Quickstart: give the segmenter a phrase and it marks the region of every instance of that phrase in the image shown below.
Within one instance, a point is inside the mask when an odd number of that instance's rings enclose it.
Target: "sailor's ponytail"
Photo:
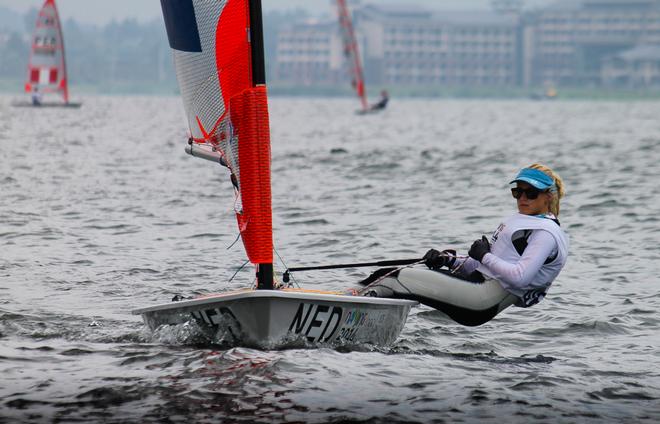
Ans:
[[[554,181],[555,187],[551,188],[552,198],[550,204],[550,211],[558,218],[560,211],[560,199],[564,197],[565,191],[563,180],[550,168],[542,164],[538,163],[534,163],[527,168],[530,168],[539,170],[550,176]]]

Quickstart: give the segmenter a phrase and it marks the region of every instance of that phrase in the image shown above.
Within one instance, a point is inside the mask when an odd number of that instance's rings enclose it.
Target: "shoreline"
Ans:
[[[660,100],[660,90],[630,90],[607,88],[579,88],[573,87],[557,88],[558,94],[556,98],[543,98],[543,87],[527,88],[512,87],[506,88],[476,87],[419,87],[415,86],[383,87],[373,85],[367,87],[369,99],[377,99],[381,89],[385,88],[389,91],[392,98],[464,99],[518,100],[559,101],[565,100],[578,101],[649,101]],[[97,86],[85,84],[72,85],[68,88],[73,95],[127,95],[178,96],[179,92],[175,85],[164,84],[118,83],[113,85]],[[348,87],[326,86],[295,86],[288,84],[268,84],[269,94],[274,97],[325,97],[334,98],[352,97],[353,93]],[[0,95],[24,95],[22,81],[0,79]]]

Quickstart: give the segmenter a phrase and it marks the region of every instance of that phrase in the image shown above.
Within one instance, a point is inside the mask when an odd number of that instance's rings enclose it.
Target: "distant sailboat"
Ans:
[[[362,113],[368,112],[370,108],[367,98],[363,69],[360,57],[358,44],[356,39],[351,16],[347,4],[346,0],[337,0],[337,5],[341,36],[343,45],[343,52],[346,59],[352,86],[356,93],[360,101],[362,109],[361,110]]]
[[[14,106],[61,107],[80,107],[80,103],[69,102],[68,81],[64,45],[60,21],[54,0],[45,0],[37,18],[31,42],[31,49],[27,72],[27,78],[24,91],[32,96],[31,102],[14,103]],[[62,95],[63,102],[43,102],[43,95],[54,94]]]
[[[167,325],[195,322],[217,340],[268,348],[278,347],[299,341],[312,346],[363,343],[389,345],[396,340],[404,325],[410,309],[416,302],[409,300],[347,295],[342,292],[324,292],[291,288],[286,277],[278,285],[273,270],[273,250],[270,137],[260,0],[160,0],[190,131],[186,152],[193,156],[211,161],[228,168],[234,191],[234,202],[238,227],[248,259],[255,267],[256,287],[240,291],[221,293],[183,300],[178,297],[173,302],[135,310],[152,329]]]

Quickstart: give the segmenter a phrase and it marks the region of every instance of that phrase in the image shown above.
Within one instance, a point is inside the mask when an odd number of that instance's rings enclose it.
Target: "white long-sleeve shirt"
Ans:
[[[532,288],[530,284],[545,262],[549,257],[557,255],[557,243],[554,238],[549,232],[542,230],[533,230],[527,241],[527,246],[520,258],[517,262],[513,263],[508,262],[501,259],[491,253],[487,253],[482,259],[481,265],[487,267],[493,277],[497,279],[506,290],[519,289],[525,290]],[[480,264],[478,261],[472,258],[468,258],[463,261],[456,261],[454,268],[460,275],[468,275],[475,271]]]

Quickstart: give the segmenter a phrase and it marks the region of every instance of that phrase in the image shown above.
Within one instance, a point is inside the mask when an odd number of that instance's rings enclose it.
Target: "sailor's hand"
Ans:
[[[456,260],[456,256],[457,254],[456,250],[450,249],[446,249],[441,252],[444,256],[445,260],[445,264],[448,268],[452,268],[453,267]]]
[[[442,265],[441,263],[442,259],[440,256],[440,252],[435,249],[429,249],[423,257],[424,262],[427,267],[431,269],[435,269],[441,267]]]
[[[490,252],[490,245],[486,236],[482,236],[482,238],[474,242],[468,252],[468,255],[474,259],[480,262],[482,261],[485,254]]]
[[[424,256],[423,258],[425,265],[431,269],[436,270],[440,269],[444,266],[449,266],[453,263],[455,254],[457,252],[450,250],[445,250],[440,252],[435,249],[430,249]]]

